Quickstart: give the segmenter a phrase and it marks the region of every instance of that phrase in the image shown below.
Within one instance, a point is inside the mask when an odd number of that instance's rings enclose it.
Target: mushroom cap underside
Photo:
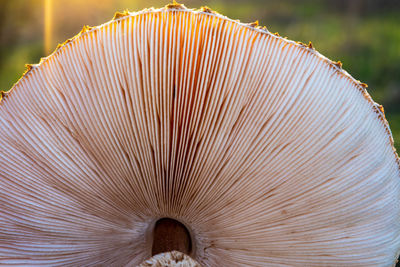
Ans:
[[[161,9],[119,14],[108,23],[84,31],[58,48],[52,55],[30,69],[0,103],[0,264],[45,265],[137,265],[151,257],[151,230],[159,218],[173,218],[187,227],[193,242],[191,257],[204,266],[258,266],[262,265],[277,266],[389,266],[395,263],[400,248],[400,183],[399,162],[387,122],[380,107],[373,102],[363,86],[343,70],[310,47],[279,37],[253,24],[248,25],[229,19],[207,9],[195,11],[176,4]]]

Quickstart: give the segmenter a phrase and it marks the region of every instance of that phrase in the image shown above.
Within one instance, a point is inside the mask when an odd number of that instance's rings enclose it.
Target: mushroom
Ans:
[[[207,8],[192,10],[175,3],[160,9],[149,9],[134,13],[118,13],[113,20],[97,27],[88,28],[56,49],[54,53],[29,69],[9,93],[5,93],[0,107],[0,265],[93,265],[120,266],[172,261],[176,258],[193,259],[203,266],[392,266],[400,252],[400,166],[388,124],[381,107],[374,103],[363,84],[353,78],[336,63],[319,54],[312,46],[294,42],[270,33],[256,23],[244,24],[225,17]]]

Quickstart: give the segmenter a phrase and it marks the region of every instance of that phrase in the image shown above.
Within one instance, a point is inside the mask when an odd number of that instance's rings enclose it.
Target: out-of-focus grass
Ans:
[[[35,42],[33,43],[29,43],[23,44],[7,49],[7,53],[2,54],[3,60],[3,65],[0,65],[0,88],[2,91],[6,91],[11,88],[14,83],[19,79],[26,69],[25,64],[30,63],[37,63],[39,60],[43,50],[43,46],[42,42]]]
[[[377,12],[362,13],[335,7],[333,2],[318,0],[295,1],[289,0],[271,0],[267,1],[253,0],[244,1],[234,0],[230,1],[224,0],[209,1],[189,0],[182,0],[189,7],[198,7],[205,5],[233,19],[239,19],[244,22],[251,22],[258,19],[261,25],[266,25],[271,32],[279,32],[282,36],[286,36],[290,39],[306,43],[310,40],[318,51],[332,60],[341,60],[344,67],[353,77],[369,85],[368,91],[376,102],[383,104],[394,138],[396,148],[400,149],[400,8],[383,9]],[[150,0],[146,3],[142,2],[122,0],[116,1],[99,1],[98,5],[92,4],[98,1],[88,0],[92,6],[71,10],[80,2],[76,0],[57,0],[55,35],[58,43],[78,33],[84,24],[96,25],[110,19],[115,11],[129,8],[132,12],[152,5],[159,7],[167,4],[154,0]],[[37,63],[43,55],[43,40],[40,27],[37,31],[38,38],[17,42],[17,45],[3,42],[0,48],[0,90],[8,90],[24,71],[26,63]],[[23,2],[16,0],[16,3]],[[11,3],[9,7],[14,7]]]

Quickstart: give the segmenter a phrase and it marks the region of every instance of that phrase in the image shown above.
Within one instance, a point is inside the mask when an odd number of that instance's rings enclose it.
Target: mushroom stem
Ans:
[[[152,256],[164,252],[169,252],[174,250],[179,251],[186,254],[190,254],[192,247],[191,240],[189,232],[185,226],[181,223],[173,219],[167,218],[162,218],[156,222],[154,229],[153,236]]]
[[[189,256],[177,251],[172,251],[170,252],[158,254],[149,259],[143,262],[137,267],[158,267],[162,266],[191,267],[201,267],[200,264],[193,259]]]

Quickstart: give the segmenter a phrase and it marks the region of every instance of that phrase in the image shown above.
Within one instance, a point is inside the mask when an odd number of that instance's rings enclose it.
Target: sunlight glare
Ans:
[[[44,47],[45,51],[44,51],[46,55],[50,54],[52,49],[52,4],[53,6],[52,0],[44,0]]]

